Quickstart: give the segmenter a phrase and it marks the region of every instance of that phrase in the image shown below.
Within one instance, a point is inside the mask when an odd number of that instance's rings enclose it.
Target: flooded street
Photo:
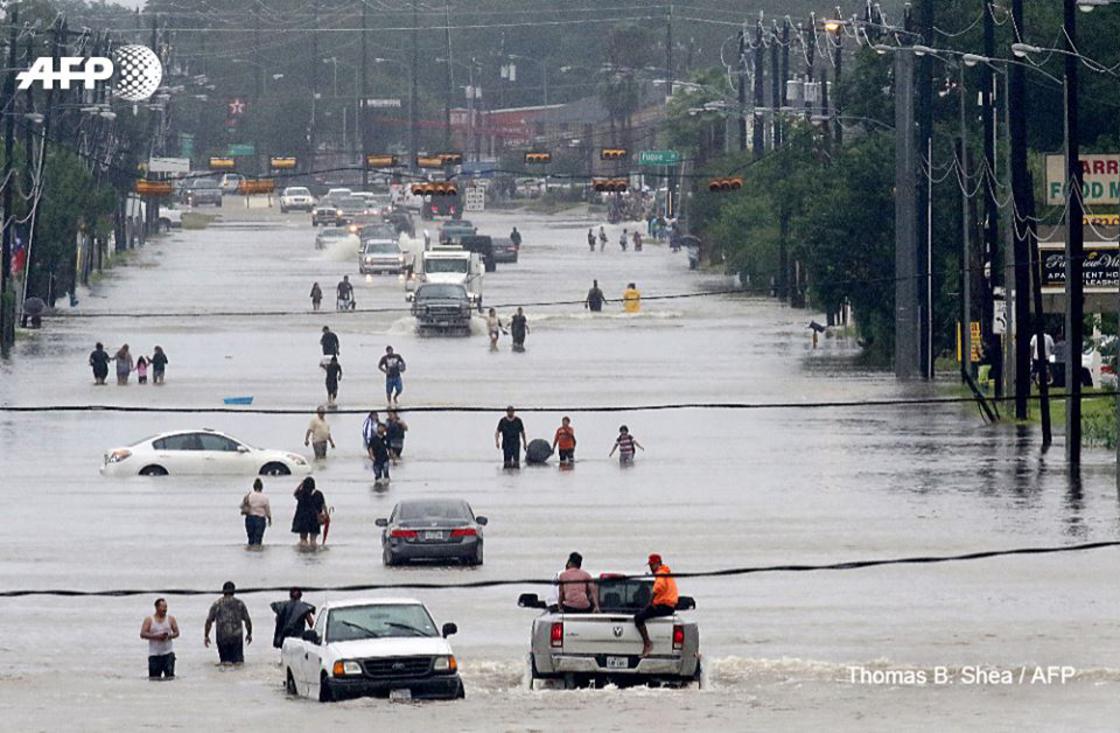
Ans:
[[[641,572],[650,551],[681,573],[751,566],[820,563],[1114,540],[1120,533],[1114,454],[1087,450],[1081,485],[1069,485],[1059,435],[1049,454],[1040,455],[1037,427],[985,426],[971,405],[596,412],[577,409],[682,403],[802,403],[950,395],[857,366],[855,342],[827,338],[813,351],[806,323],[822,316],[759,298],[725,295],[645,301],[639,315],[624,315],[618,301],[593,315],[579,305],[531,305],[582,300],[595,277],[611,300],[633,281],[646,297],[723,290],[735,284],[711,272],[689,272],[686,257],[658,245],[621,253],[614,226],[606,252],[587,252],[585,219],[489,213],[472,217],[482,233],[504,237],[515,224],[525,237],[520,261],[486,274],[484,300],[506,319],[523,303],[531,326],[525,354],[511,353],[508,336],[492,354],[479,318],[470,338],[418,338],[397,277],[360,277],[353,256],[316,251],[306,215],[249,215],[230,207],[223,225],[161,237],[83,296],[77,314],[20,341],[11,361],[0,366],[0,404],[21,406],[72,405],[221,408],[224,397],[253,395],[253,407],[304,410],[292,415],[81,411],[0,413],[2,495],[10,521],[0,540],[0,589],[155,589],[278,586],[550,578],[577,549],[591,571]],[[452,639],[468,694],[465,702],[407,705],[364,699],[328,706],[285,698],[268,605],[282,594],[243,595],[258,630],[242,670],[222,669],[200,638],[208,606],[218,596],[166,596],[183,632],[175,644],[180,680],[158,685],[145,679],[146,646],[136,634],[156,594],[78,599],[43,596],[0,600],[0,705],[7,730],[122,730],[162,724],[190,730],[290,730],[390,723],[400,730],[573,730],[577,717],[601,729],[877,728],[889,709],[893,729],[1018,728],[1113,729],[1120,714],[1120,591],[1117,549],[990,559],[975,562],[679,580],[682,593],[695,597],[708,685],[702,690],[529,691],[525,682],[531,612],[515,604],[527,586],[407,591],[461,631]],[[325,397],[318,339],[325,324],[341,339],[340,414],[328,417],[338,448],[313,473],[334,511],[327,550],[299,553],[290,531],[296,477],[265,478],[275,520],[261,552],[247,552],[239,504],[251,477],[102,478],[98,472],[104,451],[170,429],[212,427],[257,446],[301,452],[308,418]],[[385,568],[375,522],[403,498],[460,497],[489,518],[484,566]],[[376,490],[361,440],[361,410],[385,406],[378,360],[389,343],[408,360],[401,407],[478,406],[481,412],[404,412],[410,430],[390,487]],[[519,406],[530,438],[551,439],[562,415],[570,415],[578,440],[574,471],[550,466],[503,472],[493,430],[505,404]],[[166,385],[94,386],[86,360],[96,341],[146,354],[160,344],[170,359]],[[853,680],[853,669],[948,670],[955,684],[895,685]],[[608,453],[623,422],[646,448],[625,471]],[[357,307],[380,312],[339,314],[332,309],[334,284],[346,273],[355,281]],[[966,684],[961,672],[973,667],[1016,671],[1014,684]],[[1077,669],[1065,684],[1030,684],[1031,670],[1052,665]],[[324,313],[306,314],[313,280],[325,290]]]

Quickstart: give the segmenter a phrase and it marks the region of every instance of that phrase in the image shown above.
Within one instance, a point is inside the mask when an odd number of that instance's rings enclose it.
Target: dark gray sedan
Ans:
[[[475,515],[467,502],[453,499],[414,499],[402,501],[395,506],[389,518],[377,518],[376,525],[382,528],[383,563],[390,566],[413,560],[458,560],[471,565],[481,565],[483,561],[483,528],[487,523],[487,517]]]

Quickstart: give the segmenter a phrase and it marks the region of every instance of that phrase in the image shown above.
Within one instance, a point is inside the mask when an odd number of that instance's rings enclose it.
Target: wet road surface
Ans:
[[[216,588],[228,578],[242,586],[550,578],[572,549],[584,553],[588,569],[637,572],[653,550],[680,572],[758,565],[825,562],[1115,539],[1120,523],[1112,454],[1088,450],[1081,485],[1070,488],[1059,446],[1040,457],[1035,428],[984,427],[974,408],[960,405],[728,411],[585,413],[570,408],[679,402],[801,402],[880,399],[945,394],[854,366],[855,345],[828,338],[813,352],[805,325],[813,315],[757,298],[724,295],[646,302],[639,316],[624,315],[618,302],[593,315],[577,305],[529,306],[527,353],[489,352],[481,327],[469,338],[417,338],[397,278],[358,276],[354,256],[316,250],[306,216],[292,214],[172,234],[147,247],[83,297],[79,312],[119,315],[62,321],[20,342],[13,360],[0,368],[0,402],[18,405],[73,404],[220,407],[224,396],[253,394],[255,407],[307,409],[307,415],[119,413],[2,413],[0,470],[9,524],[0,541],[0,588]],[[385,721],[407,731],[440,724],[471,730],[570,729],[573,715],[612,729],[739,726],[864,728],[885,717],[907,728],[1057,726],[1107,730],[1120,714],[1117,551],[998,559],[965,564],[682,580],[682,592],[695,597],[709,684],[705,690],[526,691],[523,680],[531,611],[515,608],[522,586],[416,593],[441,623],[453,619],[468,697],[465,703],[403,706],[362,699],[328,708],[284,697],[267,596],[245,596],[259,630],[244,670],[221,670],[200,637],[209,597],[169,597],[184,635],[176,643],[180,679],[172,684],[148,684],[138,630],[152,597],[0,600],[0,702],[13,729],[58,729],[81,711],[84,729],[113,730],[152,724],[221,730],[267,727],[279,730]],[[384,407],[377,360],[390,343],[409,360],[402,405],[550,406],[557,412],[523,414],[529,436],[550,439],[563,413],[571,415],[578,440],[576,469],[536,468],[504,473],[492,436],[499,413],[409,413],[405,457],[387,491],[375,490],[360,440],[360,414],[329,417],[338,448],[314,473],[334,512],[328,551],[298,553],[289,530],[295,478],[265,479],[276,520],[261,552],[247,552],[237,507],[252,477],[101,478],[97,471],[104,450],[168,429],[212,426],[258,446],[300,451],[309,412],[325,398],[317,341],[323,324],[341,335],[342,409]],[[489,213],[474,217],[484,234],[505,235],[515,223],[525,236],[521,261],[486,276],[485,300],[508,318],[517,304],[582,299],[594,277],[612,299],[632,280],[647,296],[722,289],[731,284],[717,274],[688,272],[686,257],[659,246],[621,253],[614,227],[606,253],[588,253],[584,219]],[[397,499],[418,496],[462,497],[488,518],[485,566],[383,568],[374,518],[388,515]],[[1072,665],[1080,676],[1065,685],[898,687],[850,682],[850,666],[914,669]],[[96,340],[147,354],[159,343],[170,358],[166,386],[94,387],[85,359]],[[330,294],[343,273],[355,280],[358,306],[397,312],[305,315],[312,280]],[[626,471],[606,455],[622,422],[647,448]],[[134,314],[293,311],[291,315],[133,318]]]

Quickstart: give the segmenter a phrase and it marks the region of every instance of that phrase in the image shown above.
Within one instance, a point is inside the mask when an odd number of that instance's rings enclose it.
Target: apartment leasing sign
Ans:
[[[1083,200],[1086,205],[1120,205],[1120,154],[1093,155],[1083,155],[1079,158],[1083,174]],[[1046,200],[1049,205],[1063,206],[1065,202],[1065,158],[1061,155],[1048,155],[1046,159]]]

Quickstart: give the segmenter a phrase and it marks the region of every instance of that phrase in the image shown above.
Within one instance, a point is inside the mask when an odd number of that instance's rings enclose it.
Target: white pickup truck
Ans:
[[[411,302],[413,294],[421,283],[443,283],[463,285],[467,290],[472,305],[481,311],[483,280],[483,266],[478,253],[468,251],[458,246],[434,246],[420,253],[420,257],[414,260],[413,269],[406,280],[406,297]]]
[[[285,675],[285,686],[288,693],[325,702],[352,697],[371,696],[412,699],[455,699],[465,697],[456,659],[446,638],[458,631],[454,623],[445,623],[440,631],[422,602],[406,598],[377,598],[333,602],[323,605],[318,612],[314,628],[297,637],[286,638],[283,643],[281,660]]]
[[[650,655],[641,658],[642,640],[633,620],[635,614],[648,604],[652,591],[652,580],[633,579],[605,573],[596,582],[600,608],[599,613],[565,613],[532,594],[521,594],[518,606],[545,610],[533,621],[530,656],[530,688],[538,680],[554,680],[562,683],[565,689],[587,686],[650,684],[685,685],[692,683],[701,684],[701,659],[698,628],[695,622],[682,618],[679,612],[696,608],[693,598],[680,596],[675,615],[650,619],[646,627],[654,647]]]

